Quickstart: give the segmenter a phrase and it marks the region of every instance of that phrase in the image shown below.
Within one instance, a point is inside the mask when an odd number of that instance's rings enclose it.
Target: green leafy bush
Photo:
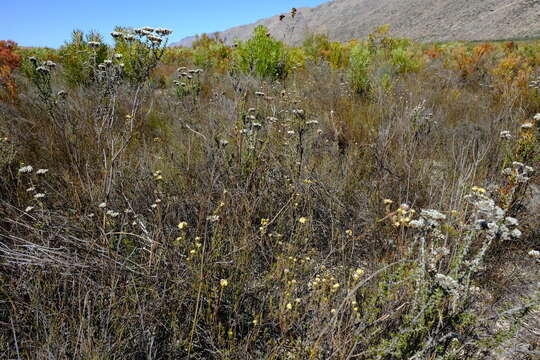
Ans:
[[[235,67],[242,72],[250,74],[255,74],[263,78],[282,79],[286,77],[288,73],[288,54],[285,45],[280,41],[274,39],[268,34],[268,30],[263,26],[258,26],[254,31],[252,38],[245,42],[238,42],[236,51],[234,53]]]
[[[114,56],[123,63],[124,75],[133,84],[139,84],[145,82],[149,77],[153,69],[155,69],[164,55],[168,41],[168,37],[172,32],[171,30],[158,28],[145,27],[139,29],[117,28],[111,34],[115,42],[114,49]]]
[[[60,62],[64,69],[63,73],[69,85],[73,86],[88,85],[94,80],[95,67],[106,59],[108,54],[108,49],[107,45],[103,44],[103,38],[100,34],[93,32],[86,35],[80,30],[74,30],[70,41],[65,43],[59,50]]]
[[[356,92],[363,94],[369,91],[371,87],[371,83],[369,79],[369,69],[371,61],[371,54],[369,48],[363,44],[359,44],[352,48],[350,58],[349,65],[349,74],[352,87]]]

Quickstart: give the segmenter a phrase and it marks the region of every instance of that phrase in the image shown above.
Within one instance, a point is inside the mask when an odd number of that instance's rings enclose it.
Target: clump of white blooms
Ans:
[[[100,205],[99,203],[98,208],[103,208],[101,209],[106,208],[107,204],[104,202],[100,203]]]
[[[522,233],[517,227],[519,224],[516,218],[505,216],[505,211],[495,204],[494,200],[493,200],[481,192],[476,192],[466,197],[469,202],[475,208],[475,230],[483,231],[490,240],[495,239],[508,240],[520,238]]]
[[[154,31],[158,34],[162,36],[166,36],[172,34],[172,30],[168,29],[160,28],[158,28]]]
[[[43,193],[38,193],[34,195],[35,200],[36,199],[40,199],[45,197],[46,195]]]
[[[20,173],[29,173],[33,171],[33,167],[30,165],[25,166],[21,167],[18,171]]]
[[[113,218],[118,217],[120,214],[119,213],[112,210],[108,210],[106,213],[106,215],[107,215]]]
[[[500,138],[504,140],[510,140],[512,139],[512,135],[511,135],[510,131],[506,130],[504,130],[500,132]]]
[[[40,66],[36,68],[36,71],[41,74],[47,74],[51,71],[49,69],[44,66]]]
[[[536,121],[540,121],[540,113],[538,113],[532,118]]]
[[[528,130],[533,128],[533,124],[530,122],[529,122],[522,124],[521,127],[522,130]]]
[[[530,180],[530,176],[533,174],[534,170],[533,168],[524,164],[520,162],[513,162],[511,168],[506,168],[502,171],[503,175],[513,177],[516,183],[522,183],[520,184],[526,183]]]
[[[89,47],[93,48],[97,48],[101,46],[101,43],[96,41],[89,41],[88,44]]]
[[[528,255],[536,259],[540,259],[540,251],[534,250],[530,250],[528,253]]]

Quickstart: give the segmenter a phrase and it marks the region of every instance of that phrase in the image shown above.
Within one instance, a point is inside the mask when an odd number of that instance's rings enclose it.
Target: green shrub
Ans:
[[[369,69],[371,61],[371,54],[369,48],[363,44],[358,44],[351,50],[349,70],[350,79],[352,87],[356,92],[361,93],[365,93],[369,91],[371,87],[371,83],[369,79]]]
[[[88,85],[94,80],[95,67],[107,58],[108,48],[103,42],[103,38],[100,34],[92,32],[85,36],[81,30],[74,30],[70,41],[65,43],[59,50],[60,61],[64,69],[64,75],[69,85],[73,86]],[[92,47],[91,44],[95,44],[98,46]]]
[[[114,50],[115,52],[114,56],[123,63],[124,75],[134,85],[144,83],[149,77],[151,73],[156,67],[165,53],[168,41],[168,37],[173,31],[165,29],[147,27],[138,29],[131,29],[118,27],[111,33],[115,42]]]
[[[421,65],[421,60],[417,57],[408,49],[404,47],[397,47],[390,52],[390,61],[398,73],[403,73],[416,72],[420,69]]]
[[[274,39],[268,34],[268,30],[263,26],[258,26],[254,31],[252,38],[245,42],[239,42],[236,51],[234,52],[235,66],[239,71],[250,74],[255,74],[263,78],[279,79],[283,79],[287,76],[288,70],[288,53],[284,44],[280,41]]]

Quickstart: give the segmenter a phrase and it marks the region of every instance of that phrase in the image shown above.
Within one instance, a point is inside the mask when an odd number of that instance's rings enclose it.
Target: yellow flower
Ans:
[[[228,286],[228,280],[226,279],[221,279],[220,282],[220,286],[223,287],[223,288]]]
[[[292,310],[292,306],[293,307],[291,303],[288,303],[286,306],[286,307],[288,310]]]
[[[360,277],[364,274],[364,270],[359,268],[360,269],[357,269],[353,275],[353,279],[356,281],[360,279]]]
[[[383,201],[385,205],[390,205],[394,202],[390,199],[384,199],[384,201]]]
[[[306,217],[302,217],[297,220],[302,224],[305,224],[308,220]]]
[[[337,313],[336,312],[336,309],[331,309],[330,313],[331,312],[333,314]]]
[[[348,236],[352,236],[353,235],[353,231],[350,229],[346,230],[347,237]]]
[[[472,189],[472,191],[477,192],[483,194],[487,193],[485,189],[481,187],[473,186]]]
[[[178,228],[181,230],[182,230],[188,226],[188,223],[186,222],[181,222],[178,224]]]

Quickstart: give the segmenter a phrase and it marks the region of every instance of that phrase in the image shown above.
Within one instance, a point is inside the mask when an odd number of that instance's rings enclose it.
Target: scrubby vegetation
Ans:
[[[0,47],[3,92],[0,107],[0,322],[0,358],[272,359],[454,359],[533,358],[538,355],[538,226],[539,197],[535,170],[539,166],[540,43],[424,44],[388,37],[384,26],[366,38],[341,45],[321,35],[310,36],[302,47],[290,48],[259,27],[251,40],[229,47],[217,39],[202,36],[192,49],[166,47],[169,29],[115,29],[110,47],[99,34],[75,33],[60,50],[19,49],[13,43]]]

